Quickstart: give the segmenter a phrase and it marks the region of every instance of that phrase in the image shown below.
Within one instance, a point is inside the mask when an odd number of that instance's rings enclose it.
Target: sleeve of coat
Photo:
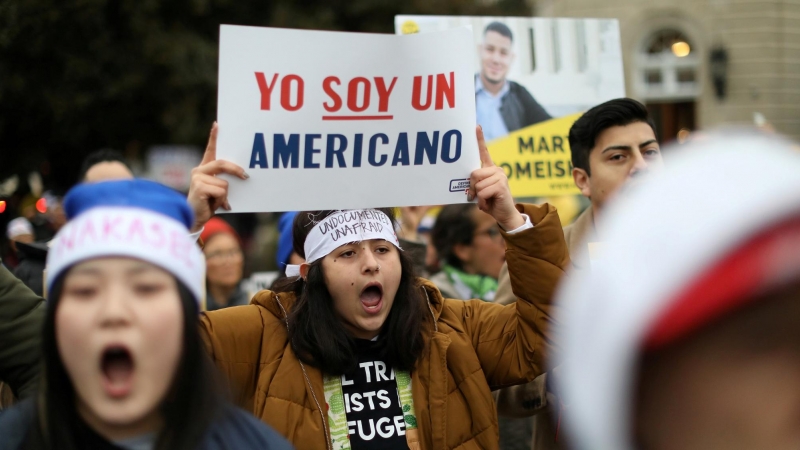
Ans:
[[[534,224],[533,228],[513,234],[503,233],[507,246],[506,255],[513,292],[518,296],[517,301],[506,306],[478,301],[468,301],[464,308],[465,329],[469,334],[483,370],[489,384],[493,389],[528,382],[546,371],[544,356],[554,348],[551,336],[554,309],[551,303],[556,287],[570,262],[559,218],[555,207],[545,204],[540,206],[532,205],[517,205],[518,209],[529,216]]]
[[[8,384],[18,398],[24,398],[35,394],[41,353],[41,337],[45,312],[45,302],[4,267],[0,266],[0,379]]]
[[[264,323],[259,306],[249,305],[221,309],[200,314],[200,334],[209,355],[217,368],[227,380],[236,405],[248,411],[253,412],[257,378],[259,370],[264,329]]]
[[[507,305],[516,301],[516,297],[512,291],[510,278],[507,263],[503,263],[498,280],[498,288],[494,298],[494,302],[503,305]]]

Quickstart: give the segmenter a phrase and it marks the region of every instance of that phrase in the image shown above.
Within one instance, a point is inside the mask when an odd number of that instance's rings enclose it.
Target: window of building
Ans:
[[[696,98],[700,92],[700,83],[697,73],[700,66],[700,61],[697,48],[687,35],[675,28],[668,28],[659,30],[649,35],[643,40],[636,58],[636,76],[635,87],[637,96],[646,100],[671,101],[686,100]]]

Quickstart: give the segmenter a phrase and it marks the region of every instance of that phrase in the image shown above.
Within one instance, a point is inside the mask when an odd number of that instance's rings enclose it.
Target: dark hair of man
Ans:
[[[156,440],[154,450],[188,450],[198,448],[211,423],[225,413],[226,393],[221,389],[222,384],[204,348],[198,332],[198,307],[196,301],[186,286],[176,279],[184,320],[184,328],[181,358],[171,386],[160,406],[164,424]],[[63,276],[54,285],[45,317],[43,333],[43,376],[40,382],[40,395],[37,404],[37,425],[31,428],[29,438],[36,448],[75,450],[86,448],[82,431],[87,425],[81,424],[76,407],[76,393],[59,353],[55,330],[55,316],[63,286]]]
[[[606,129],[616,126],[624,126],[638,122],[643,122],[649,125],[653,130],[654,135],[656,134],[655,125],[645,106],[638,101],[628,98],[619,98],[605,102],[586,111],[570,128],[568,138],[572,156],[573,167],[585,170],[587,175],[591,175],[589,163],[589,156],[598,136]]]
[[[357,369],[357,351],[355,338],[346,329],[336,314],[332,298],[325,283],[322,258],[310,264],[306,279],[286,279],[281,283],[276,283],[276,292],[293,291],[296,296],[296,301],[288,314],[288,332],[293,351],[301,361],[318,368],[326,374],[340,375]],[[411,371],[422,353],[424,345],[422,333],[424,325],[430,318],[425,296],[417,282],[410,258],[400,251],[401,279],[389,314],[380,332],[381,358],[394,369]],[[337,211],[306,211],[298,214],[293,223],[293,247],[298,254],[305,258],[304,242],[313,225]],[[388,217],[393,218],[391,209],[381,209]]]
[[[513,37],[511,29],[506,25],[500,22],[495,21],[488,24],[484,31],[484,35],[491,31],[498,33],[503,36],[506,37],[513,42]]]
[[[458,244],[469,245],[472,243],[476,229],[473,217],[477,205],[470,203],[456,204],[444,206],[441,210],[432,229],[431,238],[434,246],[440,258],[450,265],[458,269],[463,270],[463,266],[462,262],[455,253],[454,249]]]
[[[106,162],[118,162],[122,164],[132,172],[130,167],[120,152],[112,149],[101,149],[91,153],[83,160],[79,178],[79,183],[85,180],[87,172],[96,164]]]

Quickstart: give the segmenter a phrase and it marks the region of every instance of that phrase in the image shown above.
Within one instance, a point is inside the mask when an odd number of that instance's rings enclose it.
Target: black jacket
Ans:
[[[210,425],[197,450],[289,450],[293,448],[289,442],[272,429],[251,415],[235,407],[228,407],[222,416]],[[30,431],[36,423],[36,407],[33,399],[28,399],[8,410],[0,411],[0,450],[18,450],[41,449],[44,445],[38,434]],[[75,432],[83,447],[95,450],[122,450],[121,448],[103,438],[81,421]]]
[[[17,242],[17,252],[20,262],[14,271],[14,275],[18,278],[38,296],[43,296],[43,272],[45,267],[48,248],[47,244],[38,242],[28,244]]]
[[[524,87],[517,83],[509,80],[509,93],[503,98],[500,110],[501,115],[508,130],[510,132],[544,121],[551,119],[551,117],[546,111],[533,97]]]

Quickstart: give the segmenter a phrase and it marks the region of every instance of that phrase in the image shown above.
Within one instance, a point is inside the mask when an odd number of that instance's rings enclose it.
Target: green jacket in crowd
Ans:
[[[18,398],[34,396],[39,366],[42,326],[44,321],[45,305],[43,299],[35,294],[21,281],[14,276],[7,268],[0,266],[0,381],[7,383]]]

